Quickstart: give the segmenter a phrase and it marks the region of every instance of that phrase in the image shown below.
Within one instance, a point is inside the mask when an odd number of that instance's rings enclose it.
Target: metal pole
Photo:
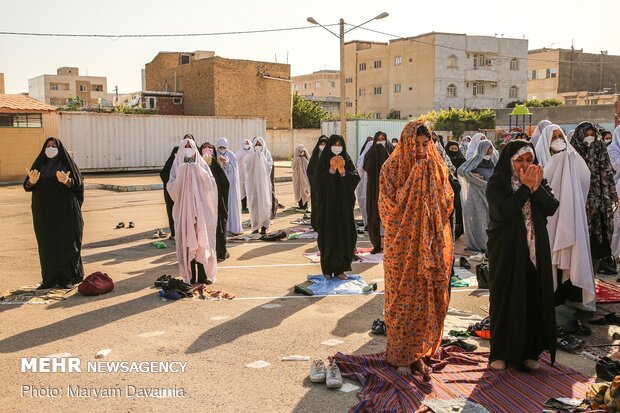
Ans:
[[[341,18],[339,22],[340,26],[340,118],[341,126],[340,131],[342,136],[346,143],[347,140],[346,129],[346,114],[347,110],[346,105],[346,99],[345,76],[345,60],[344,37],[344,19]]]

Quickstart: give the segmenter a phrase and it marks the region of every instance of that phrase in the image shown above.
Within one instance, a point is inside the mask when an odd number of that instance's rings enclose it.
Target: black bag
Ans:
[[[489,265],[487,260],[485,259],[482,263],[476,266],[476,275],[478,286],[478,288],[483,289],[489,289]]]

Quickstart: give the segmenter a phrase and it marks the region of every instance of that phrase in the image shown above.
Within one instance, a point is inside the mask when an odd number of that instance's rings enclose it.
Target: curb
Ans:
[[[163,183],[158,184],[142,185],[123,185],[101,184],[87,184],[85,187],[86,190],[98,189],[102,190],[106,190],[118,192],[136,192],[158,190],[163,190]],[[292,177],[275,177],[275,183],[292,182]]]

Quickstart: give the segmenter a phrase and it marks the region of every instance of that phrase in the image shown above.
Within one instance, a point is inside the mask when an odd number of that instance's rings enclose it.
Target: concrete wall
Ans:
[[[29,169],[40,151],[44,141],[44,132],[43,128],[18,128],[0,127],[0,145],[4,148],[0,152],[0,182],[11,182],[22,181],[26,175],[26,169]]]
[[[293,87],[293,93],[296,92],[303,96],[312,95],[316,97],[340,97],[340,78],[339,71],[332,71],[319,71],[309,74],[292,77]],[[333,81],[334,86],[331,85]]]
[[[590,106],[567,106],[543,108],[532,108],[529,110],[533,113],[532,122],[535,126],[540,121],[546,119],[561,126],[567,130],[573,129],[575,125],[582,121],[589,121],[597,123],[606,128],[613,128],[616,121],[616,105],[592,105]],[[507,126],[509,123],[509,115],[513,109],[500,109],[496,111],[496,124],[499,126]]]
[[[4,74],[5,73],[0,73],[0,94],[4,94],[5,92]]]
[[[563,50],[560,52],[559,77],[559,81],[558,92],[588,91],[592,92],[601,91],[605,88],[609,88],[613,92],[620,83],[620,56],[596,54],[592,53],[584,53],[580,51]]]
[[[321,129],[291,129],[287,130],[267,130],[265,138],[267,146],[271,153],[273,158],[277,160],[292,160],[293,152],[295,148],[298,144],[303,144],[310,153],[311,153],[321,133]]]

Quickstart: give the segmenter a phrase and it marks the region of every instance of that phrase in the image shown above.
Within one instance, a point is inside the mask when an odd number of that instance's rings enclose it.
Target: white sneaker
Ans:
[[[316,360],[312,362],[310,370],[310,381],[313,383],[322,383],[326,381],[326,371],[324,363],[322,360]]]
[[[326,383],[327,388],[332,389],[337,389],[342,387],[343,381],[341,373],[339,368],[335,362],[329,365],[327,370]]]

